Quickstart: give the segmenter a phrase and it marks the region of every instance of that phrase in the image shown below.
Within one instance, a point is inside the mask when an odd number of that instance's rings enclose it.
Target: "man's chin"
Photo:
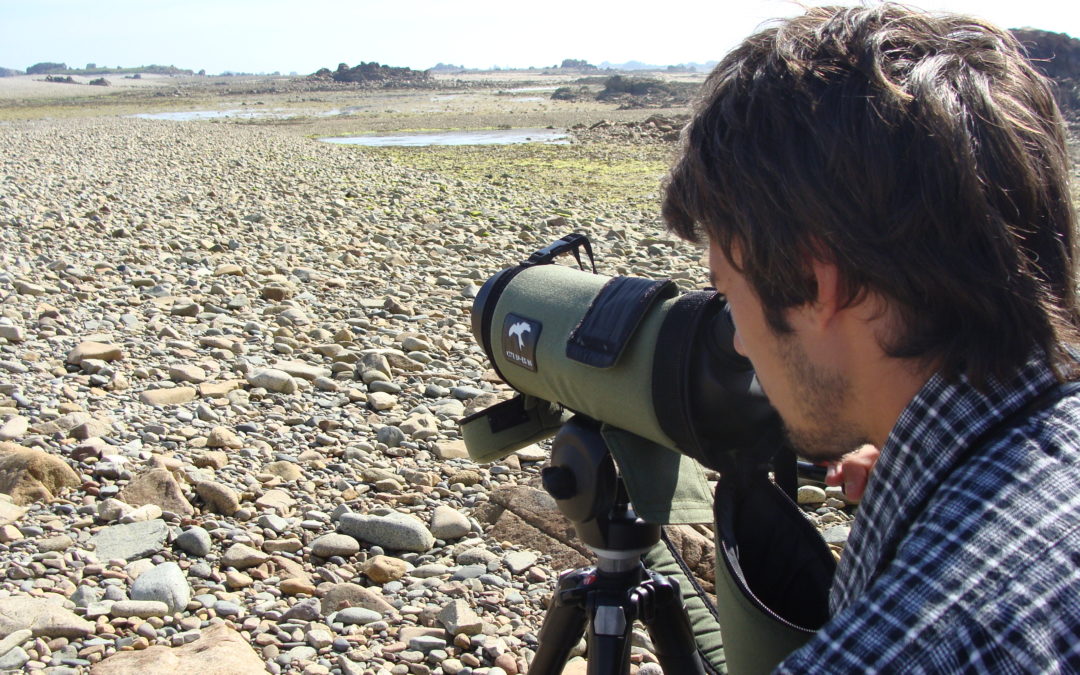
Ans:
[[[795,429],[785,426],[788,441],[795,450],[796,454],[805,459],[816,462],[835,462],[867,443],[867,440],[858,435],[850,433],[850,430],[835,430],[827,432],[822,430]]]

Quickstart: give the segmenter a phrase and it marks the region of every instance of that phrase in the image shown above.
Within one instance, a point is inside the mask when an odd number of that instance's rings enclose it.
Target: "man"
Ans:
[[[874,467],[831,592],[831,619],[809,642],[779,665],[782,672],[1044,672],[1080,670],[1080,400],[1063,384],[1078,377],[1073,212],[1063,125],[1047,82],[1025,60],[1022,49],[1007,32],[970,17],[926,14],[888,4],[853,8],[817,8],[755,34],[727,56],[711,74],[667,185],[663,212],[670,229],[688,240],[708,239],[712,280],[731,305],[738,349],[749,358],[801,455],[836,462],[865,443],[881,449],[848,466]]]

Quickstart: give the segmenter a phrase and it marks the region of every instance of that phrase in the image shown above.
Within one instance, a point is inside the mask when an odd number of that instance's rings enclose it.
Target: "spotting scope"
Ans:
[[[520,396],[468,417],[462,423],[463,436],[472,458],[490,461],[555,433],[570,413],[580,414],[644,438],[716,468],[720,454],[758,448],[770,452],[781,444],[780,419],[763,394],[749,361],[733,348],[734,327],[724,297],[713,290],[680,293],[674,281],[596,274],[591,244],[585,235],[571,234],[533,253],[527,260],[498,272],[481,287],[472,307],[472,332],[494,369]],[[578,268],[555,263],[561,254],[571,254],[578,261]],[[583,269],[581,251],[587,255],[593,271]]]

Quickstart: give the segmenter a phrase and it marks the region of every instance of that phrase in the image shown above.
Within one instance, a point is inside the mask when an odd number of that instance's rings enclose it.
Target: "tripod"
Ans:
[[[583,633],[588,641],[588,675],[621,675],[629,672],[632,627],[635,620],[642,620],[652,638],[660,664],[666,673],[705,674],[677,581],[646,569],[641,556],[660,540],[660,527],[637,518],[596,421],[578,415],[564,425],[553,441],[551,463],[542,473],[543,487],[554,497],[561,512],[572,522],[578,537],[596,554],[597,564],[561,574],[538,637],[539,646],[529,671],[533,675],[558,675]]]

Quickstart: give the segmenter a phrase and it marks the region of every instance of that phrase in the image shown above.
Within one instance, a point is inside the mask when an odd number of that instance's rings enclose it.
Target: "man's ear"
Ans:
[[[817,289],[817,297],[807,308],[808,314],[807,318],[813,324],[821,328],[826,328],[835,319],[837,314],[843,309],[841,293],[841,281],[838,267],[833,263],[814,258],[810,262],[811,271],[814,276]]]

